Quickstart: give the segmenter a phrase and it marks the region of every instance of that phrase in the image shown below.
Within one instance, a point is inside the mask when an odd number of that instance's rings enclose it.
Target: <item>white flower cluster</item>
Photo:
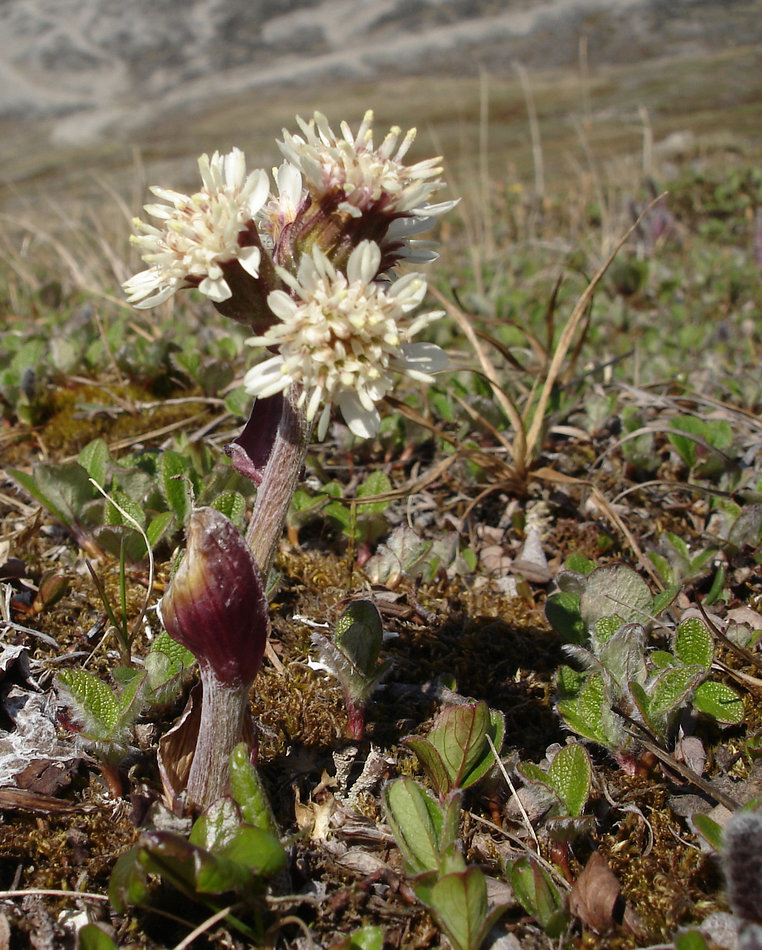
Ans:
[[[136,233],[130,240],[141,249],[142,257],[149,267],[123,283],[129,302],[142,309],[159,305],[183,287],[195,286],[215,303],[231,297],[231,291],[224,278],[222,264],[235,260],[255,279],[258,275],[260,251],[257,246],[241,246],[241,235],[247,233],[247,225],[261,209],[268,197],[269,185],[265,171],[257,170],[246,176],[244,152],[235,148],[225,156],[215,152],[211,159],[204,153],[198,163],[204,188],[191,196],[154,186],[149,190],[167,204],[147,204],[144,210],[163,224],[160,228],[136,218],[133,223]]]
[[[133,240],[149,267],[123,284],[129,301],[141,309],[160,304],[182,287],[196,287],[217,305],[231,298],[240,284],[239,264],[273,316],[265,330],[247,341],[277,353],[254,366],[245,376],[245,389],[259,398],[299,386],[298,403],[310,421],[318,418],[317,437],[324,438],[333,404],[338,407],[353,433],[366,437],[377,433],[381,421],[376,405],[392,388],[395,372],[425,382],[448,365],[444,352],[433,344],[411,341],[425,326],[442,315],[442,310],[407,318],[425,296],[426,281],[419,273],[389,281],[390,263],[404,258],[417,264],[436,258],[430,244],[411,239],[457,202],[426,203],[443,185],[438,157],[405,166],[402,161],[416,135],[413,129],[400,140],[401,130],[393,127],[377,149],[372,144],[372,113],[367,112],[355,136],[344,122],[337,138],[321,113],[308,122],[297,118],[303,136],[284,133],[280,147],[286,161],[272,172],[278,194],[270,195],[268,176],[260,169],[247,174],[241,150],[198,160],[204,188],[190,196],[159,188],[151,189],[164,203],[144,207],[159,225],[136,220]],[[342,266],[331,257],[347,220],[351,254],[342,249]],[[362,238],[365,220],[376,242]],[[321,233],[331,236],[321,248]],[[263,254],[272,259],[264,270]]]
[[[243,379],[246,390],[255,396],[266,397],[297,383],[301,388],[298,405],[306,407],[307,420],[314,420],[322,403],[316,436],[322,441],[328,427],[331,405],[336,403],[352,433],[367,438],[377,433],[381,421],[376,405],[393,387],[393,373],[402,373],[421,382],[433,382],[432,374],[447,368],[447,355],[434,344],[409,342],[413,336],[444,312],[436,310],[416,317],[406,326],[400,319],[419,305],[426,292],[426,281],[418,274],[407,274],[387,288],[375,281],[381,257],[378,245],[364,240],[351,252],[346,273],[337,272],[319,247],[302,257],[296,277],[281,269],[279,274],[292,291],[275,290],[267,297],[270,308],[279,319],[262,336],[249,339],[249,344],[278,349],[278,354],[254,366]]]

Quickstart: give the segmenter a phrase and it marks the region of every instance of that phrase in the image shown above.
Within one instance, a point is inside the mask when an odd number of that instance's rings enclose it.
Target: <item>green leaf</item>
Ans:
[[[693,697],[693,705],[700,712],[712,716],[720,722],[732,724],[742,723],[744,716],[744,705],[743,700],[731,687],[719,682],[706,680],[697,687]]]
[[[580,599],[580,613],[585,624],[589,629],[601,618],[616,614],[625,622],[644,623],[653,610],[653,599],[648,586],[634,570],[622,564],[613,564],[597,568],[588,576],[585,588]]]
[[[704,622],[699,618],[694,617],[683,620],[678,626],[675,634],[674,645],[674,653],[683,664],[690,665],[697,665],[708,671],[714,658],[714,644],[713,639]]]
[[[568,556],[564,564],[565,569],[571,571],[584,575],[589,575],[595,568],[595,562],[578,552],[574,552]]]
[[[352,662],[357,669],[366,677],[374,672],[383,640],[383,626],[379,610],[372,601],[358,600],[349,604],[337,621],[333,639],[335,644]]]
[[[588,753],[580,744],[575,743],[564,746],[555,756],[548,771],[548,778],[564,804],[568,815],[577,818],[582,812],[589,797],[592,778],[592,767]]]
[[[195,657],[187,648],[171,638],[166,631],[162,631],[155,639],[152,643],[150,653],[157,652],[164,654],[172,661],[174,668],[187,667],[192,666],[195,661]]]
[[[78,950],[117,950],[116,945],[110,936],[98,926],[94,924],[86,924],[77,932],[77,944]]]
[[[146,872],[145,868],[138,858],[142,849],[139,845],[135,845],[117,859],[110,876],[108,890],[110,902],[116,913],[124,914],[130,906],[139,906],[146,903],[149,890]]]
[[[277,837],[278,829],[269,800],[257,771],[251,763],[247,744],[242,742],[235,747],[230,758],[230,779],[231,793],[238,805],[244,820],[254,827],[262,829]]]
[[[174,513],[170,511],[166,511],[158,514],[149,522],[145,529],[151,549],[154,550],[164,535],[174,519]]]
[[[441,876],[432,887],[416,888],[417,895],[429,908],[455,950],[478,950],[491,927],[506,908],[502,907],[489,912],[486,883],[483,872],[477,867],[473,866],[458,873],[452,873]]]
[[[438,871],[442,862],[443,855],[455,849],[458,833],[460,793],[452,794],[441,807],[429,793],[410,777],[404,776],[388,784],[383,793],[387,820],[404,859],[409,873],[415,875]]]
[[[671,668],[660,673],[649,686],[649,697],[648,709],[651,717],[672,711],[681,707],[695,687],[702,674],[701,668],[694,666]]]
[[[704,937],[698,930],[690,930],[676,935],[674,939],[675,950],[709,950],[709,946]]]
[[[145,522],[145,515],[140,505],[124,492],[119,489],[112,489],[106,507],[104,518],[104,525],[126,525],[134,528],[134,524],[117,509],[116,504],[142,527]]]
[[[384,928],[377,926],[366,926],[356,931],[346,938],[348,942],[345,948],[339,947],[338,950],[382,950],[384,941],[385,932]]]
[[[85,720],[85,726],[99,738],[108,736],[115,727],[119,719],[120,705],[115,693],[107,684],[87,670],[65,670],[58,673],[57,682],[67,693]]]
[[[213,802],[199,817],[195,822],[188,838],[190,843],[211,852],[215,852],[224,847],[233,837],[240,825],[240,816],[237,806],[230,798],[224,797]]]
[[[72,529],[78,523],[80,514],[86,504],[96,496],[96,489],[91,485],[87,470],[76,461],[56,465],[56,464],[41,463],[35,466],[32,475],[13,469],[7,469],[8,474],[32,496],[66,526]]]
[[[662,582],[669,584],[673,583],[675,579],[675,573],[668,559],[658,552],[650,551],[647,556],[658,572]]]
[[[153,831],[142,834],[140,859],[147,871],[161,875],[176,887],[190,896],[200,893],[209,894],[221,894],[246,885],[250,880],[250,875],[245,867],[220,858],[180,836],[169,832]]]
[[[215,508],[222,513],[238,527],[243,528],[246,509],[246,500],[238,491],[232,490],[222,491],[216,498],[211,501],[211,507]]]
[[[232,837],[216,854],[222,858],[246,869],[251,876],[270,877],[278,873],[286,864],[286,854],[277,837],[261,828],[244,825],[237,828]]]
[[[653,602],[653,615],[657,616],[669,607],[676,599],[681,589],[680,585],[673,585],[655,595]]]
[[[392,490],[392,483],[384,472],[378,470],[371,473],[358,488],[356,494],[358,498],[372,496],[386,493]],[[357,514],[383,513],[390,502],[384,501],[362,503],[357,506]]]
[[[582,684],[577,695],[571,698],[560,700],[557,706],[559,714],[570,729],[585,738],[607,745],[608,739],[603,722],[603,707],[605,700],[605,684],[600,674],[589,674]]]
[[[516,897],[526,912],[535,918],[548,935],[553,938],[560,936],[566,926],[567,918],[563,910],[563,899],[549,875],[531,857],[521,857],[507,865],[506,874]]]
[[[544,610],[548,621],[557,633],[570,643],[583,644],[587,638],[587,629],[581,617],[579,609],[580,598],[577,594],[561,591],[548,596]]]
[[[79,463],[87,472],[90,478],[94,479],[101,487],[106,487],[107,467],[110,460],[110,456],[107,444],[102,438],[98,438],[88,443],[80,452],[77,459]]]
[[[735,549],[740,550],[747,546],[753,549],[758,547],[762,539],[762,504],[753,504],[744,506],[729,530],[728,541]]]
[[[595,622],[593,626],[595,644],[600,647],[612,638],[621,628],[624,624],[623,618],[615,614],[611,616],[602,617]]]
[[[691,821],[696,830],[710,845],[716,852],[721,853],[723,848],[723,829],[721,825],[705,814],[699,813],[694,813],[691,817]]]
[[[183,525],[190,514],[192,506],[191,494],[185,476],[189,468],[189,460],[178,453],[171,450],[165,450],[159,458],[158,471],[160,482],[160,486],[168,505],[174,513],[179,523]]]
[[[414,750],[441,799],[454,788],[465,788],[475,783],[495,762],[486,738],[490,734],[498,751],[504,735],[504,721],[499,713],[492,712],[484,701],[446,707],[440,714],[427,737],[410,736],[403,741]]]

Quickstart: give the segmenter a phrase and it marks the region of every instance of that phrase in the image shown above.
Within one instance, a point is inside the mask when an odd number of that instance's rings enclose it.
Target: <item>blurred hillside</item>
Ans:
[[[52,141],[63,143],[134,133],[155,123],[160,116],[173,115],[251,90],[309,88],[330,83],[382,81],[407,75],[475,77],[482,68],[498,73],[510,70],[516,61],[531,69],[573,67],[579,63],[581,38],[592,65],[640,63],[665,57],[678,58],[762,42],[762,4],[748,0],[423,0],[161,0],[5,0],[0,5],[0,119],[49,120]]]

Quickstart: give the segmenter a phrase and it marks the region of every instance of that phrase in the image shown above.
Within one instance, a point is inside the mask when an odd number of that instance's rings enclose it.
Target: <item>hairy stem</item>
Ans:
[[[245,718],[248,714],[248,696],[250,683],[229,684],[220,682],[210,664],[200,664],[200,669],[203,694],[200,723],[196,748],[187,783],[188,802],[203,809],[228,792],[230,779],[229,761],[232,751],[242,738]]]
[[[296,407],[295,403],[298,393],[294,394],[292,388],[283,400],[283,408],[276,435],[259,486],[254,510],[248,527],[246,539],[258,565],[265,585],[279,544],[287,513],[301,476],[302,468],[310,440],[312,425],[305,419],[304,412]]]

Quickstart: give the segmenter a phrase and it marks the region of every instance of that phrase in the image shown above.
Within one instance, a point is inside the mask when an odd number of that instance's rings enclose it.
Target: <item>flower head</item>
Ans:
[[[330,127],[325,116],[317,111],[309,122],[296,118],[304,137],[283,130],[283,141],[278,143],[284,156],[301,171],[311,195],[319,201],[327,195],[338,199],[338,209],[356,217],[364,214],[380,212],[391,216],[441,213],[436,206],[426,206],[428,198],[445,186],[439,179],[442,169],[439,156],[407,166],[402,161],[415,139],[416,129],[409,129],[400,142],[401,128],[394,126],[390,130],[379,147],[374,147],[372,127],[373,113],[369,109],[355,135],[345,121],[341,123],[342,137],[337,136]],[[442,211],[453,205],[445,202]]]
[[[275,246],[285,227],[293,223],[304,205],[305,193],[302,183],[302,176],[299,170],[289,162],[283,161],[279,167],[273,168],[272,174],[279,195],[270,198],[259,213],[257,220],[264,244],[270,248]]]
[[[318,438],[325,438],[332,404],[337,404],[352,433],[365,438],[376,434],[381,423],[376,405],[393,387],[393,375],[398,372],[420,381],[432,383],[432,374],[448,367],[447,357],[439,347],[425,342],[410,342],[419,331],[442,315],[442,311],[429,312],[406,322],[406,315],[420,304],[426,292],[426,282],[419,274],[411,273],[389,285],[376,282],[382,254],[377,244],[364,240],[351,252],[345,273],[338,271],[318,247],[302,257],[296,277],[279,267],[278,274],[292,291],[275,290],[268,297],[268,305],[278,319],[262,336],[250,338],[249,344],[274,348],[279,352],[250,369],[243,382],[248,392],[261,398],[287,389],[292,384],[302,387],[297,406],[306,407],[307,420],[314,420],[322,403],[323,407],[318,424]]]
[[[267,199],[269,191],[267,175],[262,169],[246,175],[244,154],[237,148],[226,154],[202,155],[198,163],[203,185],[202,190],[190,196],[158,187],[151,188],[152,193],[164,203],[146,204],[145,211],[159,222],[157,226],[135,218],[132,242],[140,248],[143,260],[150,266],[124,283],[129,302],[140,308],[148,308],[160,304],[181,288],[195,286],[215,303],[227,300],[233,295],[225,273],[238,265],[252,278],[258,277],[261,255],[254,219]]]

